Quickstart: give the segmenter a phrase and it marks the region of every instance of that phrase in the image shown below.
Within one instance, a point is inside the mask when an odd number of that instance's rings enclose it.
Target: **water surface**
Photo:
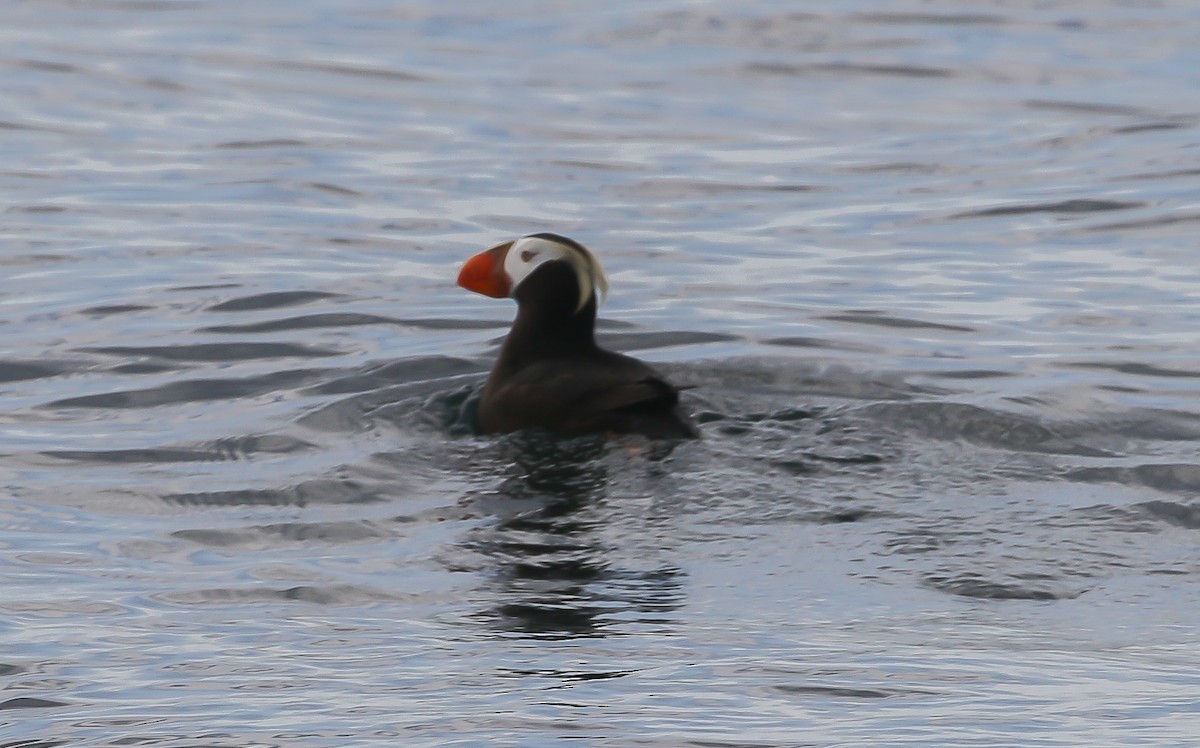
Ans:
[[[621,2],[585,9],[551,3],[199,2],[16,3],[0,12],[4,80],[0,313],[0,568],[0,746],[294,746],[417,745],[807,746],[1190,745],[1197,733],[1200,490],[1197,220],[1200,17],[1190,3],[856,2],[798,10],[790,2]],[[606,344],[654,362],[688,391],[705,438],[680,445],[473,435],[468,413],[514,308],[453,287],[458,262],[487,245],[543,229],[574,236],[599,254],[614,284],[600,327]]]

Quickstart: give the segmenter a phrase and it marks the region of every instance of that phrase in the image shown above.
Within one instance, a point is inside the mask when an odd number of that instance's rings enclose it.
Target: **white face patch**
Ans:
[[[607,294],[608,286],[606,275],[594,256],[580,245],[570,245],[542,236],[533,235],[520,238],[513,243],[506,255],[504,263],[504,271],[510,279],[513,291],[540,265],[549,261],[564,261],[574,270],[580,290],[580,298],[575,311],[581,310],[595,290],[601,299]]]

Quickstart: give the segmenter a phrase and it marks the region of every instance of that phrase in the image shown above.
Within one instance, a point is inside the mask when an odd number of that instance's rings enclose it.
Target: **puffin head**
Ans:
[[[608,284],[606,276],[598,261],[584,246],[573,240],[557,234],[545,232],[532,234],[494,246],[472,257],[463,266],[456,280],[459,286],[478,293],[496,298],[514,297],[522,283],[548,262],[563,263],[573,272],[579,291],[578,302],[573,313],[578,313],[587,303],[589,298],[598,291],[600,298],[607,294]]]

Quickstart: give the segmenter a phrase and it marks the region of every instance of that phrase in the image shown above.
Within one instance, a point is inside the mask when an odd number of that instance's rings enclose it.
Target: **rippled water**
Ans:
[[[827,746],[1189,745],[1200,730],[1198,376],[1200,169],[1200,15],[1191,2],[754,2],[479,3],[43,1],[0,9],[2,240],[0,298],[0,569],[0,746],[298,746],[399,745]],[[539,229],[570,234],[598,252],[614,283],[601,326],[608,344],[655,362],[689,390],[705,439],[678,445],[473,436],[467,413],[513,308],[453,287],[458,262],[484,246]]]

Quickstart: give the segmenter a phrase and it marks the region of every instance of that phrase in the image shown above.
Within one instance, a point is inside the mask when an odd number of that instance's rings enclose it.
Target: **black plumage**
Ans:
[[[657,439],[697,438],[700,432],[680,408],[679,388],[671,384],[649,366],[634,358],[600,348],[595,341],[597,298],[593,288],[581,308],[577,308],[581,294],[578,268],[566,259],[554,259],[538,265],[510,291],[518,306],[517,316],[484,387],[479,406],[479,427],[483,433],[500,433],[539,427],[562,437],[595,433],[638,434]],[[544,234],[536,236],[586,253],[585,249],[564,237]]]

